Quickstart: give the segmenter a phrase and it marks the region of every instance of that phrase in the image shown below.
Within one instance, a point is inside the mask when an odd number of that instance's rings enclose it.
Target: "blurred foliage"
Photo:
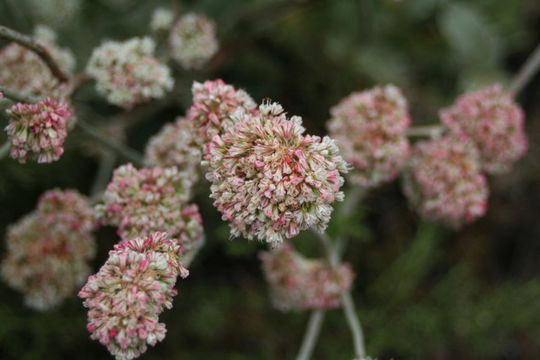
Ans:
[[[92,49],[105,39],[122,39],[147,34],[151,11],[158,6],[175,6],[184,11],[203,12],[216,20],[222,50],[205,70],[187,73],[174,66],[178,86],[172,102],[165,103],[129,129],[129,145],[141,151],[147,139],[189,106],[191,81],[219,78],[249,91],[256,99],[271,98],[282,103],[289,113],[303,116],[308,131],[323,135],[329,108],[348,93],[388,81],[402,87],[410,101],[414,124],[436,123],[438,109],[451,103],[459,92],[496,81],[507,83],[540,40],[540,3],[536,0],[281,0],[175,1],[85,0],[74,16],[49,20],[59,33],[59,43],[72,49],[77,57],[79,70],[83,70]],[[350,238],[345,257],[358,273],[354,295],[365,330],[368,353],[381,359],[540,359],[539,203],[540,199],[540,105],[540,79],[535,79],[518,98],[526,110],[531,151],[510,174],[490,179],[491,195],[488,216],[456,233],[419,220],[408,208],[397,181],[370,192],[354,216],[333,219],[329,232]],[[239,360],[292,359],[298,349],[309,314],[301,313],[283,314],[271,308],[256,255],[264,245],[241,240],[229,241],[228,229],[208,198],[208,185],[202,180],[195,199],[203,211],[208,243],[192,266],[190,278],[179,282],[179,291],[173,309],[162,314],[169,330],[166,340],[144,354],[143,359],[206,359]],[[41,314],[23,307],[20,295],[0,283],[0,359],[105,359],[109,356],[103,347],[89,338],[85,328],[85,311],[75,295],[56,311]],[[74,131],[62,160],[50,165],[21,165],[5,158],[0,163],[0,234],[4,234],[6,226],[32,210],[39,194],[52,187],[76,188],[88,194],[99,161],[82,135]],[[352,352],[350,336],[341,311],[329,311],[314,359],[351,360]],[[29,34],[41,17],[31,0],[0,0],[0,23]],[[89,120],[102,127],[121,110],[105,104],[88,83],[77,95],[76,104],[86,104],[94,113]],[[99,268],[116,239],[112,228],[98,231],[99,253],[93,268]],[[308,256],[320,256],[320,245],[308,232],[293,241]]]

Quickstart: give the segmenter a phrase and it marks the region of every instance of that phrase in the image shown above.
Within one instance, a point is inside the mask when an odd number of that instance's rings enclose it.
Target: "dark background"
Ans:
[[[464,90],[495,82],[507,83],[540,41],[540,2],[536,0],[495,1],[491,0],[412,0],[200,1],[84,0],[77,12],[63,18],[60,9],[44,14],[32,0],[0,0],[0,23],[29,34],[37,22],[47,22],[58,31],[60,45],[72,48],[82,72],[92,49],[106,39],[121,39],[147,34],[151,11],[160,4],[207,14],[217,22],[221,51],[204,70],[187,72],[173,65],[177,84],[172,101],[161,102],[145,113],[135,108],[127,137],[129,146],[142,151],[147,138],[189,107],[191,81],[220,78],[246,90],[258,101],[268,97],[281,103],[290,114],[301,115],[310,133],[324,134],[329,108],[351,92],[389,81],[401,87],[409,100],[414,125],[437,123],[437,109],[450,104]],[[365,332],[368,354],[381,359],[540,359],[540,159],[540,75],[516,98],[526,111],[530,150],[508,175],[489,178],[491,193],[488,215],[457,232],[421,220],[410,210],[397,181],[370,192],[358,212],[348,219],[334,219],[330,232],[346,229],[351,239],[345,256],[357,273],[354,296]],[[264,245],[240,239],[228,242],[228,229],[208,200],[208,184],[202,180],[195,199],[204,216],[207,244],[192,265],[190,277],[180,282],[173,309],[161,315],[169,330],[166,339],[141,357],[145,359],[206,359],[239,360],[293,359],[302,339],[308,313],[281,313],[271,308],[257,255]],[[22,306],[22,296],[0,283],[0,359],[109,359],[106,349],[90,339],[85,328],[86,314],[79,299],[73,296],[55,311],[40,313]],[[83,135],[74,130],[68,140],[66,153],[58,162],[48,165],[20,164],[8,158],[0,161],[0,238],[7,226],[32,210],[40,193],[54,187],[75,188],[88,195],[100,160]],[[329,311],[313,359],[351,360],[352,342],[341,311]],[[108,120],[121,111],[97,96],[90,82],[77,94],[75,105],[86,104],[103,117],[86,119],[98,126],[108,126]],[[104,228],[97,233],[99,252],[93,266],[97,270],[116,240],[114,229]],[[316,239],[306,233],[294,240],[296,246],[311,257],[321,254]],[[69,3],[73,1],[47,0],[42,3]],[[0,117],[0,127],[7,121]]]

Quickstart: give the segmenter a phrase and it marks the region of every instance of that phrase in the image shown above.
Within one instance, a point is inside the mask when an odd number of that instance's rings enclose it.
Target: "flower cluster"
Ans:
[[[330,135],[336,140],[345,160],[351,163],[353,169],[349,175],[350,180],[354,183],[364,187],[374,187],[394,179],[404,165],[409,155],[409,145],[406,135],[406,131],[410,123],[406,100],[399,89],[392,85],[376,87],[367,91],[353,93],[344,99],[337,105],[331,109],[331,119],[328,124]]]
[[[47,98],[35,104],[27,104],[19,103],[9,108],[6,112],[10,120],[6,130],[10,144],[10,151],[11,157],[23,163],[29,160],[36,160],[40,163],[46,163],[57,161],[63,153],[63,144],[67,136],[67,131],[68,123],[72,117],[72,112],[69,106],[56,100]]]
[[[327,137],[321,138],[317,136],[303,135],[302,119],[296,115],[288,119],[279,104],[275,103],[260,105],[259,112],[249,112],[239,109],[233,116],[234,126],[230,128],[221,136],[215,136],[205,149],[205,159],[203,163],[208,169],[207,178],[211,183],[211,197],[215,200],[214,205],[222,214],[222,218],[231,222],[232,235],[263,240],[275,244],[282,242],[284,238],[295,237],[300,231],[313,227],[320,231],[324,231],[332,212],[332,202],[343,200],[343,193],[339,190],[344,181],[340,173],[347,173],[347,164],[341,157],[334,141]]]
[[[37,211],[31,213],[9,228],[7,236],[7,254],[2,264],[2,277],[13,288],[25,293],[25,302],[28,306],[40,310],[46,310],[59,304],[74,292],[76,288],[83,283],[90,272],[88,261],[92,259],[95,254],[95,242],[91,234],[94,227],[92,220],[91,209],[87,199],[75,191],[69,190],[65,191],[53,190],[44,194],[39,202]]]
[[[63,98],[67,91],[67,87],[60,84],[51,72],[49,68],[37,54],[30,50],[15,43],[11,43],[0,50],[0,84],[15,91],[28,95],[37,96],[50,96]],[[59,48],[56,44],[55,33],[51,30],[43,26],[37,26],[34,32],[35,38],[41,45],[45,47],[63,71],[69,74],[72,73],[75,67],[75,59],[73,54],[69,50]]]
[[[82,0],[71,0],[67,1],[63,0],[27,0],[26,6],[38,20],[48,24],[61,25],[76,17],[81,8]]]
[[[89,277],[87,282],[78,294],[84,301],[84,305],[88,310],[88,328],[92,339],[98,340],[118,359],[134,359],[146,351],[148,345],[153,346],[164,339],[166,331],[165,324],[159,322],[159,316],[163,310],[172,308],[172,301],[178,290],[174,288],[178,274],[184,278],[189,274],[179,260],[179,247],[176,242],[167,238],[167,234],[158,232],[147,236],[123,241],[116,245],[109,253],[109,258],[97,273]]]
[[[261,254],[264,275],[271,288],[271,296],[274,306],[282,311],[314,309],[325,309],[338,307],[340,302],[340,295],[351,288],[354,277],[351,267],[347,264],[342,264],[337,268],[333,268],[323,261],[307,259],[295,251],[290,243],[285,243],[276,248]]]
[[[172,53],[172,57],[182,65],[185,69],[200,68],[218,51],[218,42],[216,38],[216,28],[215,23],[203,15],[190,13],[181,17],[173,26],[170,33],[169,42]]]
[[[163,168],[157,167],[137,170],[130,163],[117,169],[103,196],[103,203],[95,207],[98,218],[101,222],[118,226],[118,232],[121,238],[126,239],[134,237],[147,235],[157,231],[167,232],[171,237],[177,239],[183,247],[189,248],[191,243],[201,243],[203,236],[202,223],[196,205],[185,206],[190,196],[191,182],[186,174],[179,172],[176,167]]]
[[[168,9],[159,7],[155,9],[152,15],[150,26],[151,31],[156,32],[166,32],[172,25],[174,21],[175,16],[174,12]]]
[[[497,174],[509,171],[514,162],[523,156],[527,149],[527,140],[524,130],[524,114],[519,105],[515,103],[511,95],[503,92],[499,84],[460,96],[453,107],[441,110],[440,116],[443,123],[454,133],[471,138],[477,146],[480,152],[483,168],[487,173]]]
[[[93,51],[87,67],[87,73],[95,79],[97,91],[108,99],[110,103],[126,108],[130,108],[137,104],[158,98],[162,98],[166,92],[172,89],[174,83],[168,67],[160,63],[154,56],[155,44],[151,38],[134,38],[123,42],[107,41]]]
[[[192,121],[179,116],[175,122],[164,126],[160,132],[149,140],[145,153],[145,162],[149,165],[164,167],[176,166],[180,172],[184,173],[189,176],[192,182],[196,182],[198,177],[198,170],[202,156],[201,146],[197,142],[197,132]]]
[[[481,172],[480,157],[474,144],[466,138],[454,136],[446,136],[425,142],[421,142],[415,145],[408,169],[404,177],[404,191],[412,204],[417,208],[421,215],[427,218],[445,223],[456,228],[475,219],[484,215],[487,209],[488,194],[489,190],[485,176]]]
[[[232,126],[231,116],[237,109],[242,108],[249,112],[255,110],[257,105],[253,99],[243,90],[237,90],[232,86],[224,83],[221,79],[211,81],[205,81],[204,83],[194,82],[192,87],[193,99],[193,103],[188,112],[188,119],[193,122],[198,131],[197,138],[200,144],[206,144],[213,136],[222,134],[228,128]]]

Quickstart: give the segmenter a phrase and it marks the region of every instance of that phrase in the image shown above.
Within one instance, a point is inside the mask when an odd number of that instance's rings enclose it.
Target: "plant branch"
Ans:
[[[344,311],[344,313],[352,333],[354,347],[356,356],[355,360],[361,360],[365,358],[365,348],[364,343],[363,334],[360,322],[356,313],[354,302],[350,293],[351,292],[346,292],[341,295],[341,301]]]
[[[435,138],[441,135],[444,131],[444,127],[441,125],[429,125],[427,126],[418,126],[409,128],[406,133],[408,137],[426,137]]]
[[[1,93],[7,98],[15,102],[30,103],[35,103],[39,101],[40,99],[36,97],[22,94],[9,89],[4,87],[0,85],[0,93]]]
[[[301,347],[297,356],[295,360],[310,360],[313,350],[318,338],[323,320],[324,320],[325,312],[321,310],[316,310],[311,313]]]
[[[102,151],[99,163],[98,170],[91,189],[90,196],[93,199],[99,198],[102,192],[106,186],[109,179],[114,168],[116,162],[117,156],[115,152],[108,150],[108,151]]]
[[[518,94],[529,82],[536,74],[540,68],[540,45],[538,45],[512,80],[507,90],[514,95],[514,96]]]
[[[48,50],[42,45],[31,37],[20,33],[7,27],[0,25],[0,39],[16,42],[20,45],[25,47],[37,54],[45,63],[48,67],[53,75],[62,83],[66,82],[70,79],[61,68],[50,54]]]
[[[10,145],[9,141],[5,143],[0,147],[0,160],[7,156],[9,152]]]

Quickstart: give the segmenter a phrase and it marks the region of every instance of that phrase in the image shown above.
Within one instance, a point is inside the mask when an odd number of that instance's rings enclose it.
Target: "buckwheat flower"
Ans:
[[[63,0],[26,0],[28,8],[38,20],[48,24],[59,26],[63,25],[77,16],[81,7],[81,0],[71,0],[67,1]]]
[[[498,84],[477,91],[462,95],[453,106],[442,110],[440,116],[443,123],[454,133],[470,137],[476,144],[480,152],[483,168],[487,173],[496,174],[508,172],[516,161],[524,155],[527,149],[527,140],[524,130],[524,113],[520,106],[515,102],[510,94],[504,92]]]
[[[174,21],[175,16],[174,12],[169,9],[160,7],[155,9],[152,15],[150,26],[151,31],[156,32],[164,32],[168,31],[171,27]]]
[[[343,200],[343,193],[339,190],[344,181],[341,174],[347,172],[347,164],[341,157],[334,141],[328,137],[321,138],[317,136],[303,135],[302,119],[296,115],[288,119],[278,103],[268,103],[260,106],[258,113],[248,113],[241,109],[233,115],[234,126],[229,129],[221,136],[215,136],[205,149],[205,159],[203,163],[208,169],[207,178],[211,183],[211,196],[214,200],[214,205],[222,214],[222,218],[230,222],[232,236],[245,236],[249,239],[257,238],[276,245],[285,239],[294,237],[302,230],[312,227],[324,232],[332,212],[332,203]]]
[[[63,144],[67,136],[67,125],[72,115],[70,108],[65,104],[53,99],[47,98],[35,104],[28,104],[18,103],[9,108],[6,112],[10,121],[8,125],[5,129],[10,143],[10,156],[22,163],[24,163],[29,160],[35,160],[39,163],[46,163],[57,161],[64,152]]]
[[[416,144],[407,170],[404,175],[404,191],[409,200],[421,215],[429,219],[441,222],[456,228],[472,221],[484,215],[487,209],[489,191],[485,176],[481,172],[480,156],[474,144],[466,138],[451,136],[448,136]]]
[[[1,270],[4,281],[13,288],[24,293],[26,305],[38,310],[47,310],[59,305],[65,298],[73,294],[76,288],[82,284],[90,273],[89,261],[95,256],[95,241],[90,233],[91,228],[89,224],[76,226],[75,218],[86,217],[87,207],[83,209],[76,208],[72,209],[54,205],[55,209],[48,206],[55,202],[53,193],[48,193],[40,202],[40,206],[37,211],[25,217],[9,228],[6,238],[7,252],[3,261]],[[77,201],[83,201],[82,197]]]
[[[375,187],[383,183],[393,180],[399,173],[409,155],[409,145],[406,135],[406,131],[410,123],[410,118],[407,107],[407,102],[399,88],[392,85],[378,86],[370,90],[352,93],[331,109],[331,118],[328,124],[330,134],[336,141],[342,152],[344,159],[352,165],[353,169],[348,176],[352,182],[364,187]]]
[[[126,108],[130,108],[140,103],[155,99],[162,98],[166,92],[172,89],[174,81],[167,66],[160,63],[154,56],[155,44],[153,40],[147,37],[145,38],[134,38],[123,42],[107,41],[93,51],[86,70],[89,75],[96,80],[96,88],[99,93],[107,98],[110,103]]]
[[[176,167],[163,168],[157,167],[137,170],[130,164],[119,167],[114,173],[113,178],[108,185],[103,197],[103,204],[99,204],[96,208],[97,216],[101,223],[114,225],[118,225],[118,233],[122,239],[150,234],[158,230],[166,232],[173,238],[180,239],[191,234],[187,231],[189,227],[201,227],[200,222],[190,223],[191,218],[198,218],[198,211],[191,211],[189,217],[184,213],[191,190],[191,182],[187,174],[179,172]],[[202,236],[202,230],[198,233]]]
[[[193,122],[180,116],[174,123],[165,125],[159,133],[150,139],[146,148],[144,159],[146,164],[162,167],[169,167],[174,166],[178,168],[180,172],[187,174],[193,183],[197,182],[199,169],[202,156],[202,151],[201,147],[197,142],[197,133],[195,128]]]
[[[15,43],[10,43],[0,50],[0,84],[8,88],[26,95],[37,96],[41,97],[48,96],[64,98],[69,87],[59,83],[43,60],[32,51]],[[56,43],[56,34],[50,29],[44,26],[37,26],[34,31],[34,37],[41,45],[45,47],[53,58],[64,72],[68,74],[72,74],[75,68],[75,59],[73,54],[70,50],[60,48]]]
[[[177,243],[167,238],[167,234],[158,232],[145,237],[140,237],[118,243],[109,253],[109,258],[97,273],[89,277],[87,282],[78,294],[84,300],[83,304],[88,310],[88,330],[91,334],[91,338],[106,346],[109,352],[118,359],[134,359],[146,351],[148,345],[153,346],[164,339],[166,332],[165,324],[159,322],[159,316],[163,310],[172,308],[172,301],[177,292],[174,288],[178,274],[184,278],[188,275],[188,271],[181,264],[179,258],[179,247]]]
[[[41,195],[38,202],[37,209],[45,218],[47,222],[56,226],[62,226],[67,228],[67,230],[77,230],[89,232],[93,231],[95,228],[94,214],[88,198],[75,190],[66,190],[54,189],[48,191]]]
[[[218,41],[216,37],[216,28],[215,23],[203,15],[189,13],[179,18],[172,28],[169,37],[169,42],[173,58],[186,69],[197,69],[202,67],[218,50]]]
[[[307,259],[295,251],[290,243],[285,243],[277,247],[261,254],[262,266],[265,277],[270,286],[272,303],[278,309],[282,311],[316,309],[327,309],[339,307],[341,294],[351,288],[354,275],[349,264],[343,264],[334,269],[322,260]]]
[[[248,111],[254,111],[257,107],[256,103],[245,91],[236,89],[232,86],[224,83],[222,79],[218,79],[213,81],[205,81],[204,83],[194,82],[192,87],[193,103],[188,112],[188,119],[193,122],[198,130],[198,140],[200,144],[205,144],[211,140],[213,136],[220,135],[228,128],[232,126],[231,116],[237,109],[242,108]]]

